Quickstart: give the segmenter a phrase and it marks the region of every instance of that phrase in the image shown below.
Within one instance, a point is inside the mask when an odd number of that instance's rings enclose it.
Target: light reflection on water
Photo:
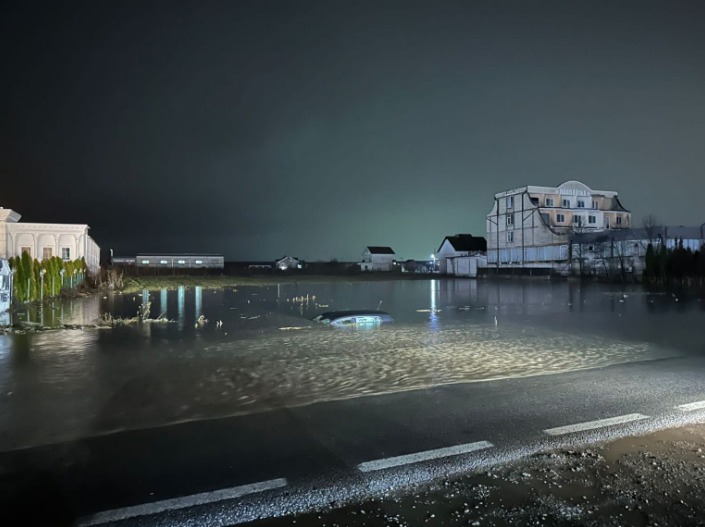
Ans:
[[[91,324],[103,311],[124,317],[135,316],[140,304],[150,300],[152,318],[164,313],[174,323],[137,325],[110,329],[65,330],[0,336],[0,427],[5,433],[0,440],[0,449],[128,428],[153,426],[176,421],[262,411],[273,408],[463,382],[551,373],[700,351],[699,325],[705,305],[696,299],[676,303],[671,296],[618,291],[604,286],[584,286],[563,282],[479,282],[471,280],[408,281],[298,284],[219,291],[197,288],[70,300],[24,317],[43,316],[45,323]],[[381,304],[398,322],[372,330],[337,330],[308,322],[316,314],[327,310],[376,308]],[[201,314],[211,321],[203,327],[195,323]],[[215,327],[216,320],[223,320],[222,330]]]

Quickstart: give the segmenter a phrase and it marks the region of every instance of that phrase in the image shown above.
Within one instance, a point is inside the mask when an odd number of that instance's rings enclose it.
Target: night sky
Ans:
[[[636,226],[648,213],[671,225],[700,225],[705,219],[705,2],[535,1],[398,2],[394,1],[143,1],[19,2],[0,11],[1,64],[0,91],[0,205],[21,212],[24,221],[88,223],[97,244],[120,255],[157,251],[222,253],[230,260],[271,260],[286,254],[310,260],[357,260],[366,245],[392,245],[399,258],[428,258],[447,234],[468,233],[483,235],[494,192],[528,184],[553,186],[575,178],[594,188],[618,191]]]

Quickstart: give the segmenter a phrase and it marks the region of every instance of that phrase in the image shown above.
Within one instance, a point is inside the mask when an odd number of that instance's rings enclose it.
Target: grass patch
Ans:
[[[218,289],[242,286],[270,286],[288,283],[345,282],[358,282],[396,280],[426,280],[432,278],[437,279],[439,275],[422,275],[414,274],[404,275],[388,273],[364,273],[366,274],[348,275],[277,275],[247,277],[243,276],[147,276],[125,277],[123,292],[128,293],[140,292],[145,289],[149,290],[166,289],[175,289],[181,286],[192,287],[199,286],[209,289]]]

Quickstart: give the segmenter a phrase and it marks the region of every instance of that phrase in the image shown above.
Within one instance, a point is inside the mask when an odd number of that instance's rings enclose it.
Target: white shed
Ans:
[[[443,241],[437,252],[436,257],[439,263],[439,270],[441,274],[450,274],[468,276],[465,266],[477,264],[468,264],[467,261],[454,262],[453,260],[459,257],[466,257],[486,253],[487,244],[484,237],[478,237],[467,234],[458,234],[454,236],[446,236]],[[463,270],[458,274],[458,265]],[[471,276],[476,276],[476,272]]]

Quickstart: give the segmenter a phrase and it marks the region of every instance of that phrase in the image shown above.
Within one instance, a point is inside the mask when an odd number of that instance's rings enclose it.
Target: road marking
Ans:
[[[705,401],[696,401],[698,402],[689,403],[676,406],[676,408],[677,408],[683,411],[691,411],[705,408]]]
[[[563,426],[544,430],[544,432],[550,435],[560,435],[577,432],[596,429],[609,426],[627,423],[648,418],[648,416],[642,414],[634,413],[615,417]]]
[[[493,444],[486,441],[479,441],[472,443],[464,444],[432,450],[424,451],[411,454],[387,458],[364,462],[358,465],[358,469],[363,472],[370,472],[398,466],[463,454],[485,449],[493,447]]]
[[[181,509],[199,505],[203,505],[241,497],[245,495],[281,488],[287,485],[287,480],[282,478],[265,481],[187,496],[169,499],[128,507],[100,512],[82,519],[78,523],[78,527],[85,527],[119,521],[131,518],[156,514],[167,511]]]

